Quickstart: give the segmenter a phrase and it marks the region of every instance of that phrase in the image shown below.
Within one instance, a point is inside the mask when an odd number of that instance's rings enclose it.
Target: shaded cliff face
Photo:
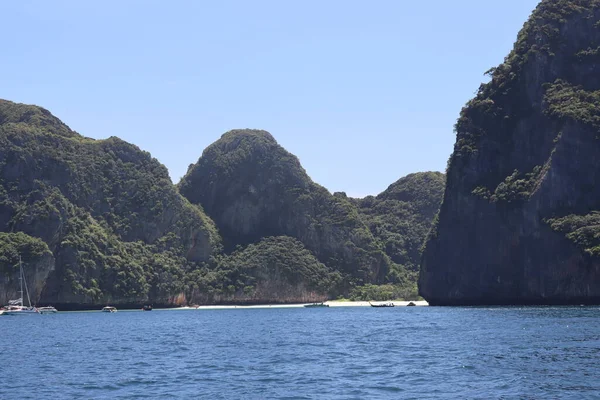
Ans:
[[[349,283],[383,282],[390,269],[390,261],[383,251],[380,243],[376,240],[360,218],[357,207],[344,195],[332,195],[324,188],[311,181],[295,156],[283,149],[268,132],[253,130],[236,130],[225,133],[221,138],[206,149],[197,163],[191,166],[179,185],[180,192],[194,204],[199,204],[216,223],[223,238],[226,248],[258,242],[261,238],[271,236],[289,236],[298,239],[322,262],[330,268],[342,272]]]
[[[54,271],[49,270],[39,298],[40,303],[71,304],[134,303],[150,300],[165,302],[184,289],[183,275],[197,263],[207,261],[220,247],[220,239],[212,221],[198,208],[192,205],[179,194],[171,182],[165,167],[145,152],[119,139],[93,140],[80,136],[42,108],[0,100],[0,232],[23,232],[46,243],[55,260]]]
[[[600,261],[597,250],[600,243],[600,226],[596,211],[600,210],[600,169],[597,162],[600,157],[600,7],[598,1],[543,0],[520,32],[513,51],[500,66],[491,70],[491,81],[481,87],[478,94],[462,111],[456,126],[457,139],[448,170],[446,190],[438,222],[432,231],[423,256],[419,286],[421,295],[432,304],[575,304],[600,302]]]

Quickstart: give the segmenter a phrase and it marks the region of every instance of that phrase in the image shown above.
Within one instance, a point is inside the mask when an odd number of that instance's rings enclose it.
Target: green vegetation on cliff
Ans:
[[[80,136],[47,110],[38,106],[15,103],[0,99],[0,125],[11,124],[23,124],[20,126],[27,126],[30,130],[42,133],[50,133],[54,135],[65,137],[76,137]]]
[[[33,301],[38,297],[44,283],[43,280],[47,275],[49,270],[53,268],[54,262],[53,254],[45,243],[40,239],[27,235],[22,232],[10,233],[0,232],[0,304],[5,305],[9,300],[19,298],[20,283],[19,279],[20,275],[19,264],[22,260],[23,270],[26,278],[25,282],[27,286]]]
[[[547,114],[553,117],[564,119],[568,119],[575,122],[579,122],[588,125],[597,130],[600,130],[600,90],[591,91],[587,91],[580,86],[572,85],[558,78],[553,84],[545,84],[546,92],[545,100],[548,105]]]
[[[220,238],[212,221],[197,207],[192,205],[179,194],[171,182],[166,168],[148,154],[134,146],[114,137],[104,140],[93,140],[80,136],[42,108],[0,101],[0,231],[21,232],[43,240],[55,257],[56,267],[48,276],[40,300],[61,303],[96,303],[108,301],[142,302],[150,298],[164,302],[184,289],[184,274],[196,263],[206,261],[220,247]]]
[[[586,215],[569,215],[561,218],[549,219],[546,222],[550,225],[552,229],[563,234],[571,241],[591,256],[600,257],[600,212],[596,211]]]
[[[439,209],[445,186],[445,175],[438,171],[411,174],[398,180],[377,196],[368,196],[362,199],[355,199],[362,220],[377,240],[381,243],[386,254],[391,260],[390,270],[385,279],[386,284],[380,285],[369,284],[355,287],[348,296],[353,300],[388,300],[404,298],[409,299],[417,299],[417,280],[423,245]]]
[[[47,245],[40,239],[32,237],[21,232],[11,233],[0,232],[0,273],[9,274],[18,271],[18,265],[20,257],[25,264],[38,262],[43,256],[53,256]]]
[[[243,249],[240,245],[232,254],[216,257],[216,268],[206,268],[192,272],[190,279],[190,291],[192,300],[202,302],[263,302],[268,299],[273,302],[292,301],[302,302],[326,299],[330,290],[338,284],[341,278],[339,273],[330,270],[316,259],[312,253],[305,248],[301,242],[293,238],[283,236],[264,238],[257,243],[248,245]]]
[[[361,286],[358,286],[352,289],[349,295],[349,300],[354,301],[378,301],[401,300],[415,300],[419,299],[416,282],[412,286],[406,285],[399,285],[387,284],[377,285],[369,284]]]
[[[414,273],[418,272],[423,243],[431,227],[432,222],[439,209],[442,199],[445,186],[445,175],[439,172],[414,173],[400,179],[383,192],[375,197],[371,196],[358,200],[361,217],[374,236],[382,242],[386,253],[394,263],[401,265],[403,269]]]

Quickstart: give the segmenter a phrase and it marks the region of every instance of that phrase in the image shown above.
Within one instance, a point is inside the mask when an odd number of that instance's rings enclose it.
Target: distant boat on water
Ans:
[[[116,313],[117,311],[118,310],[114,307],[110,306],[106,306],[101,310],[102,312],[111,313]]]
[[[41,314],[50,314],[57,313],[58,311],[55,307],[51,306],[47,306],[43,307],[39,307],[37,311]]]
[[[373,304],[370,302],[368,303],[372,306],[370,307],[394,307],[394,303],[393,302],[377,304]]]
[[[321,302],[322,303],[315,303],[303,305],[305,306],[303,307],[310,308],[325,307],[329,307],[329,305]]]
[[[145,305],[142,307],[142,311],[152,311],[152,306],[150,305]]]
[[[38,310],[34,307],[32,307],[23,269],[22,265],[21,256],[19,256],[19,270],[20,292],[20,298],[15,300],[9,300],[9,304],[3,311],[3,315],[30,315],[39,314]],[[25,287],[25,292],[27,296],[29,306],[25,307],[23,303],[23,287]]]

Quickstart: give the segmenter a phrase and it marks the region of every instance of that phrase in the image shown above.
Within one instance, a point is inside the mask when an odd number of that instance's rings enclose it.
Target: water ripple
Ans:
[[[598,358],[600,354],[600,320],[598,307],[551,307],[435,308],[380,310],[368,308],[350,308],[319,310],[293,309],[250,309],[246,310],[122,312],[109,315],[98,313],[61,313],[43,318],[0,318],[0,334],[7,342],[19,337],[19,345],[4,346],[0,354],[3,382],[0,386],[0,399],[77,398],[102,399],[167,398],[252,399],[420,399],[453,398],[485,399],[542,398],[595,398],[600,391]]]

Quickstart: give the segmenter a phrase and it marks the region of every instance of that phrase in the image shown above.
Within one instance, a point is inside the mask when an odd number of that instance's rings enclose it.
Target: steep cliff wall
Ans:
[[[600,241],[600,226],[596,211],[600,210],[600,169],[597,162],[600,156],[600,5],[598,1],[543,0],[520,32],[514,49],[501,65],[490,71],[491,81],[481,87],[477,95],[462,111],[456,126],[457,139],[447,174],[447,185],[438,221],[432,230],[423,256],[419,284],[421,294],[432,304],[559,304],[600,303],[600,261],[598,257]]]

